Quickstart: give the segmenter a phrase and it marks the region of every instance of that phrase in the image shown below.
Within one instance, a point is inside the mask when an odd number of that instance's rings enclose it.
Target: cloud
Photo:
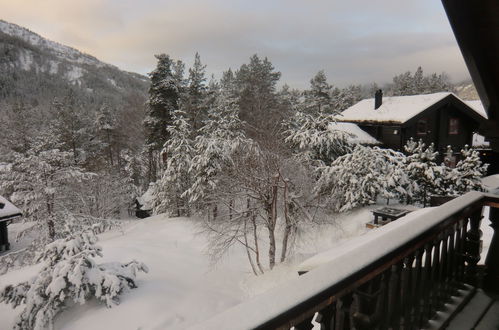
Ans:
[[[52,39],[73,46],[124,69],[144,73],[151,71],[155,65],[154,54],[165,52],[191,64],[195,51],[199,52],[210,73],[218,74],[229,67],[237,68],[255,53],[269,58],[277,69],[283,73],[282,80],[296,87],[307,87],[310,77],[323,68],[333,83],[342,86],[350,83],[387,82],[396,73],[414,69],[421,64],[426,71],[447,72],[456,79],[466,79],[467,72],[442,8],[432,0],[413,1],[385,0],[376,1],[356,0],[345,2],[325,0],[276,0],[272,1],[218,0],[195,0],[171,1],[147,0],[140,3],[132,0],[92,0],[82,1],[44,0],[0,0],[3,18],[25,26]]]

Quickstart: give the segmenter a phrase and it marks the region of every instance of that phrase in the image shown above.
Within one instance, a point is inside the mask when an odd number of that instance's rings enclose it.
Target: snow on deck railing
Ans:
[[[331,293],[354,284],[348,281],[377,262],[398,250],[406,248],[410,242],[414,243],[428,232],[432,232],[447,220],[470,211],[470,208],[481,206],[485,198],[489,195],[478,192],[470,192],[439,207],[433,208],[421,214],[411,214],[376,230],[377,234],[366,238],[364,243],[333,258],[327,263],[301,276],[238,305],[200,324],[196,325],[190,329],[250,329],[268,327],[278,318],[282,320],[296,318],[295,314],[307,311],[320,301],[331,297]]]

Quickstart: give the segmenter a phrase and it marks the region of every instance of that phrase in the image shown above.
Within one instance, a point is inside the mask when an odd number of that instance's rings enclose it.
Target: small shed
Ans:
[[[0,196],[0,252],[10,250],[10,244],[8,238],[8,230],[7,225],[15,218],[22,216],[21,211],[4,197]]]

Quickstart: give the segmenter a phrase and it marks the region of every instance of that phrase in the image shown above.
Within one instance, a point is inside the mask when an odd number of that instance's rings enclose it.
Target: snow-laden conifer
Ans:
[[[217,176],[225,166],[230,166],[231,160],[231,155],[239,148],[251,144],[250,140],[246,138],[243,128],[243,123],[239,118],[238,114],[239,110],[235,99],[230,96],[228,92],[222,92],[217,99],[215,106],[208,111],[208,119],[200,130],[200,134],[195,139],[194,156],[189,170],[193,179],[192,185],[186,193],[189,197],[191,202],[196,202],[205,198],[208,192],[215,189],[218,181]]]
[[[470,148],[466,145],[461,151],[461,159],[450,173],[451,179],[450,178],[451,183],[450,192],[453,195],[458,195],[463,194],[471,190],[483,190],[481,179],[486,173],[488,165],[481,162],[478,151]]]
[[[119,297],[125,290],[136,287],[136,275],[138,271],[148,272],[147,267],[142,263],[135,260],[125,264],[119,263],[110,263],[98,264],[94,258],[102,256],[101,248],[96,245],[97,237],[91,232],[84,232],[77,235],[73,235],[55,241],[47,245],[40,257],[44,264],[40,272],[30,280],[16,285],[9,285],[0,290],[0,301],[11,305],[15,308],[20,306],[21,310],[12,328],[21,330],[53,328],[54,317],[63,310],[74,303],[84,304],[87,300],[95,298],[105,303],[108,308],[119,303]]]
[[[436,160],[439,153],[434,151],[434,147],[432,143],[428,147],[420,140],[417,142],[411,139],[407,143],[404,148],[408,155],[406,159],[406,169],[409,176],[419,187],[418,192],[414,195],[414,200],[422,202],[425,207],[431,194],[442,194],[445,190],[445,179],[447,175],[447,168],[441,165],[437,165]]]
[[[290,125],[290,128],[285,132],[286,136],[285,141],[298,149],[308,160],[319,161],[324,164],[330,164],[336,158],[352,150],[352,147],[348,141],[349,135],[348,133],[331,128],[330,124],[335,122],[334,115],[325,114],[321,113],[314,116],[303,111],[297,111]]]
[[[49,239],[56,239],[56,234],[54,222],[58,211],[67,209],[72,210],[79,205],[74,205],[74,192],[71,188],[72,184],[86,179],[91,175],[75,164],[72,153],[59,150],[58,138],[51,131],[47,130],[40,133],[28,151],[24,154],[12,152],[10,156],[9,168],[0,168],[0,190],[10,195],[10,199],[23,210],[24,219],[37,221],[42,233],[47,233]]]
[[[173,112],[173,124],[167,128],[170,137],[164,146],[162,153],[165,160],[166,158],[166,167],[160,179],[157,184],[156,194],[154,198],[154,213],[161,213],[167,212],[176,216],[187,215],[189,212],[188,198],[184,193],[189,189],[192,179],[189,172],[193,155],[193,142],[191,139],[191,128],[186,115],[182,110],[177,110]]]
[[[412,196],[416,187],[409,179],[404,170],[404,154],[389,149],[373,148],[357,145],[352,152],[335,159],[330,166],[319,167],[320,176],[316,186],[316,193],[324,195],[335,211],[343,212],[359,206],[375,203],[378,198],[406,200]]]

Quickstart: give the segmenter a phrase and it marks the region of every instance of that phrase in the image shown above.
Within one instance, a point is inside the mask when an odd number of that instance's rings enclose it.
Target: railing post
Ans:
[[[485,262],[486,268],[486,275],[484,281],[484,285],[486,289],[494,292],[499,293],[499,237],[498,233],[499,227],[499,209],[490,207],[489,219],[491,223],[490,225],[493,229],[493,234]]]
[[[481,215],[480,211],[475,213],[470,216],[470,230],[466,233],[465,250],[465,259],[466,263],[465,280],[469,284],[477,286],[478,282],[477,265],[480,259],[481,248],[482,246],[481,236],[482,234],[480,230]]]

